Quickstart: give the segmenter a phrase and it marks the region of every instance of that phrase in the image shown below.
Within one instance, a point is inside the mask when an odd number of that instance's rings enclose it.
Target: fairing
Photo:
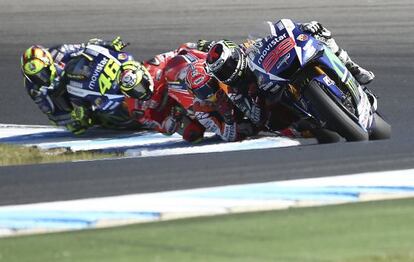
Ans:
[[[82,55],[66,66],[71,68],[70,73],[67,77],[69,78],[67,86],[68,93],[71,95],[71,99],[75,104],[84,106],[89,105],[93,110],[106,111],[113,110],[123,102],[125,96],[121,93],[117,78],[119,74],[121,64],[126,61],[131,60],[132,56],[127,53],[121,52],[117,52],[95,45],[88,45]]]
[[[284,87],[291,83],[292,78],[303,70],[310,63],[315,66],[319,65],[325,70],[337,75],[351,93],[357,109],[356,115],[357,121],[363,129],[368,129],[372,122],[372,113],[371,106],[365,93],[362,88],[350,73],[344,65],[330,49],[320,41],[316,39],[311,35],[301,30],[299,25],[288,19],[283,19],[275,23],[267,22],[268,34],[262,38],[254,39],[251,44],[246,50],[250,69],[254,72],[257,77],[260,89],[273,93],[280,92]],[[335,83],[338,79],[333,80],[329,78],[328,74],[321,70],[320,76],[313,79],[317,81],[339,101],[344,98],[344,93]],[[312,108],[301,108],[305,111],[312,112]],[[301,105],[295,105],[304,107],[302,102]]]

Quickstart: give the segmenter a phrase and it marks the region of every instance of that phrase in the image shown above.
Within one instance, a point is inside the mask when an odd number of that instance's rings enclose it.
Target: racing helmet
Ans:
[[[187,71],[186,77],[186,81],[187,87],[190,93],[191,93],[196,97],[201,100],[208,100],[214,102],[216,98],[215,95],[219,89],[219,85],[216,79],[211,77],[206,71],[204,62],[199,61],[190,65]]]
[[[33,45],[25,51],[21,58],[21,68],[23,73],[27,80],[34,84],[41,86],[50,86],[56,76],[56,68],[52,56],[48,50],[42,46],[38,45]]]
[[[211,74],[218,80],[225,84],[231,84],[236,82],[241,79],[247,65],[247,59],[245,55],[238,45],[231,41],[225,40],[221,40],[216,43],[210,48],[208,52],[206,61],[207,67],[207,72]]]
[[[154,83],[152,77],[148,71],[141,63],[134,61],[128,61],[121,65],[121,69],[118,81],[122,92],[130,97],[135,98],[141,100],[148,100],[152,96],[154,89]]]

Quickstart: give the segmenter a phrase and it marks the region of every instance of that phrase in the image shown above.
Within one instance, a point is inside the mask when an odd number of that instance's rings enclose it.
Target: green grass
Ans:
[[[116,228],[9,238],[0,239],[0,261],[15,262],[36,262],[67,261],[86,262],[173,261],[283,261],[306,262],[326,261],[349,262],[397,262],[414,261],[414,199],[398,200],[312,208],[291,209],[284,211],[267,212],[192,219],[136,225]]]
[[[36,164],[43,163],[58,162],[62,162],[80,160],[87,160],[100,159],[110,157],[114,157],[114,155],[107,154],[103,154],[88,152],[77,152],[77,153],[61,151],[43,151],[33,147],[28,147],[13,145],[6,145],[2,144],[0,147],[0,166],[13,165]]]

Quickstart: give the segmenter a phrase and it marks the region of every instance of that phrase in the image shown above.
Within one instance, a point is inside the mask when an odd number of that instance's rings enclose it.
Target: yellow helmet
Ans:
[[[148,100],[152,96],[154,89],[154,82],[151,75],[145,67],[141,63],[134,61],[128,61],[123,63],[121,67],[121,72],[118,77],[119,77],[118,81],[122,92],[130,97],[142,100]]]
[[[31,82],[38,85],[45,86],[50,86],[56,76],[56,68],[52,57],[50,53],[47,49],[42,46],[38,45],[34,45],[26,50],[21,58],[21,65],[22,71],[25,77]]]

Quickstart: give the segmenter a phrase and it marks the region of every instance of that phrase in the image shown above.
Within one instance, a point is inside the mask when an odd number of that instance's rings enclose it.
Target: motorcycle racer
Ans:
[[[190,53],[195,57],[200,56],[206,56],[206,54],[197,50],[197,45],[193,43],[186,43],[181,45],[178,49],[160,54],[149,60],[143,62],[143,64],[148,71],[152,78],[154,83],[154,90],[153,94],[149,100],[145,101],[133,99],[127,99],[128,109],[133,117],[146,128],[160,132],[166,135],[171,135],[176,132],[183,136],[183,139],[190,142],[197,142],[203,138],[205,129],[198,121],[190,117],[186,110],[191,105],[185,105],[180,101],[174,98],[169,94],[168,89],[169,81],[177,81],[178,75],[183,68],[175,63],[174,57],[188,53]]]
[[[221,40],[217,42],[204,42],[209,48],[207,59],[207,71],[220,81],[232,87],[228,95],[230,98],[243,113],[254,123],[261,128],[268,123],[269,117],[267,108],[277,106],[276,102],[280,99],[282,86],[271,86],[269,82],[257,78],[250,68],[249,54],[257,40],[249,40],[241,45],[238,45],[231,41],[225,40]],[[309,33],[327,45],[338,57],[361,84],[367,84],[372,81],[374,77],[373,73],[359,66],[351,60],[346,52],[338,47],[330,32],[318,22],[313,21],[299,25],[303,31]],[[283,115],[280,115],[281,125],[284,128],[284,122],[289,123],[283,119]],[[268,22],[272,31],[273,23]]]
[[[21,66],[25,81],[25,86],[28,93],[43,113],[47,115],[50,121],[57,126],[63,126],[76,135],[84,133],[86,129],[95,124],[111,125],[113,121],[120,122],[126,126],[137,127],[135,122],[127,118],[126,110],[119,104],[115,105],[112,100],[101,100],[95,105],[84,105],[82,99],[71,99],[67,89],[68,84],[73,82],[79,85],[84,81],[92,81],[99,76],[91,75],[91,66],[95,64],[93,57],[84,52],[88,47],[105,48],[118,52],[127,45],[118,37],[109,42],[98,39],[91,39],[88,43],[76,44],[65,44],[49,48],[38,45],[32,46],[25,51],[21,59]],[[119,85],[122,92],[127,96],[133,96],[140,99],[147,99],[151,94],[152,84],[147,71],[138,63],[133,60],[132,56],[124,55],[119,60],[123,63],[119,68],[112,79],[106,79],[104,87],[109,89],[113,85]]]

